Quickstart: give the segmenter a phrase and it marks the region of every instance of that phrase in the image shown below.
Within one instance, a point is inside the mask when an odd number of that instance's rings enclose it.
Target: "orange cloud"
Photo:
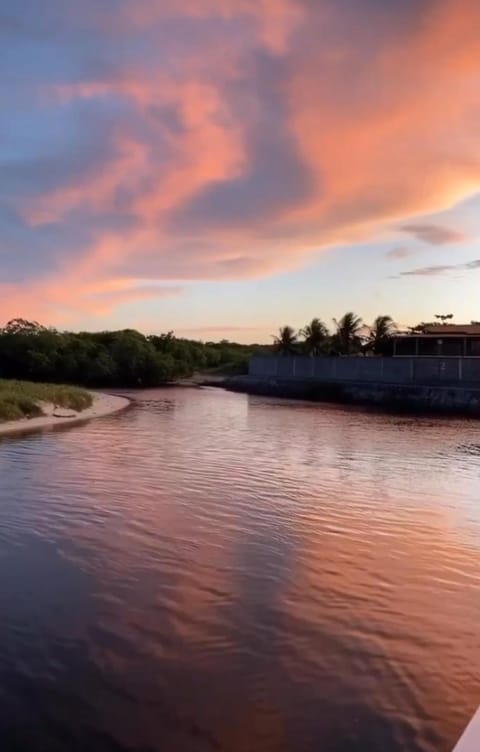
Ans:
[[[97,315],[104,315],[110,313],[118,306],[134,302],[148,300],[163,298],[176,297],[182,293],[183,289],[178,286],[161,286],[151,285],[149,286],[139,286],[111,292],[100,293],[88,295],[84,295],[82,300],[85,304],[86,312]]]
[[[132,294],[121,289],[101,304],[88,294],[93,285],[137,278],[159,281],[256,277],[294,268],[322,247],[394,235],[402,227],[430,227],[431,221],[414,218],[447,209],[480,189],[480,146],[477,133],[480,111],[476,84],[480,70],[480,53],[476,31],[480,26],[480,6],[472,0],[441,0],[426,5],[410,0],[396,4],[296,0],[140,0],[136,4],[121,1],[115,18],[107,17],[93,0],[82,5],[83,26],[76,12],[58,8],[59,20],[73,34],[88,34],[99,51],[95,56],[80,44],[66,51],[71,65],[54,77],[40,71],[31,88],[40,94],[38,119],[49,116],[66,142],[58,144],[41,131],[38,162],[30,143],[24,144],[26,162],[9,168],[9,222],[18,222],[3,245],[7,257],[1,309],[64,320],[86,310],[99,313]],[[28,244],[38,241],[54,250],[45,262],[44,278],[26,282],[25,293],[8,279],[8,266],[16,267],[22,232]],[[461,238],[461,229],[451,228],[452,237]]]
[[[178,285],[161,285],[147,284],[135,279],[106,280],[102,283],[78,285],[73,274],[63,273],[46,283],[33,283],[22,290],[12,285],[0,285],[0,319],[7,321],[21,312],[24,317],[45,322],[49,324],[60,321],[66,324],[77,319],[79,314],[92,315],[100,317],[110,314],[119,306],[146,300],[157,300],[180,296],[185,289]]]
[[[332,58],[332,47],[317,46],[313,31],[310,45],[305,46],[289,84],[291,120],[302,152],[318,177],[318,192],[299,210],[299,217],[308,218],[314,210],[323,220],[328,235],[351,240],[362,226],[372,227],[395,219],[446,209],[480,188],[480,146],[474,140],[474,123],[480,111],[471,76],[480,71],[480,50],[471,28],[480,24],[480,7],[468,0],[460,13],[458,3],[443,0],[431,6],[409,37],[387,34],[384,41],[375,39],[373,48],[346,46]],[[459,82],[458,76],[461,69],[468,78]],[[315,31],[321,32],[321,21]]]

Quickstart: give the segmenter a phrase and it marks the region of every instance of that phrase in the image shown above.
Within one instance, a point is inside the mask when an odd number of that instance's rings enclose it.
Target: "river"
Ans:
[[[208,389],[171,389],[135,393],[135,404],[125,412],[75,427],[0,442],[0,735],[2,752],[148,752],[449,752],[480,700],[480,422],[392,416],[337,406],[287,402]]]

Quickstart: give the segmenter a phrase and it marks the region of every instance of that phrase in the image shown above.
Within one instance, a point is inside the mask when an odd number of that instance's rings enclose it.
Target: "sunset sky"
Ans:
[[[265,342],[283,323],[300,327],[315,315],[330,323],[351,308],[368,322],[380,313],[390,313],[401,325],[431,319],[435,313],[454,313],[457,321],[480,319],[480,1],[472,0],[76,0],[5,0],[0,11],[0,325],[18,315],[69,330],[135,327],[149,334],[174,328],[177,335]]]

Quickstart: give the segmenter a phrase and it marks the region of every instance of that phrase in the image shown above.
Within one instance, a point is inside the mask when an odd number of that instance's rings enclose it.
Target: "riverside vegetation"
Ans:
[[[92,395],[87,391],[77,387],[51,384],[35,383],[12,380],[6,380],[0,379],[0,422],[28,418],[38,417],[43,414],[42,403],[50,403],[56,406],[80,412],[92,405]]]
[[[98,332],[62,332],[22,318],[14,319],[0,330],[0,379],[79,385],[92,388],[153,387],[189,377],[198,372],[222,375],[240,375],[248,372],[248,361],[252,355],[274,353],[284,355],[295,354],[320,355],[391,354],[392,338],[397,326],[389,315],[378,316],[372,326],[366,326],[355,313],[348,312],[340,320],[334,320],[334,329],[332,333],[319,318],[315,318],[297,333],[291,326],[282,326],[272,345],[244,345],[223,340],[216,343],[177,338],[172,332],[147,337],[133,329]],[[7,388],[3,385],[4,396],[0,416],[35,415],[36,399],[25,386]],[[426,324],[420,324],[412,330],[421,330]],[[67,407],[71,406],[57,400],[57,404]]]
[[[217,343],[205,343],[175,337],[172,332],[147,337],[137,331],[130,329],[120,331],[91,333],[87,332],[61,332],[24,319],[14,319],[0,330],[0,378],[82,385],[88,387],[152,387],[190,376],[197,371],[213,371],[236,374],[246,372],[249,358],[256,352],[261,352],[264,348],[255,345],[249,346],[224,341]]]

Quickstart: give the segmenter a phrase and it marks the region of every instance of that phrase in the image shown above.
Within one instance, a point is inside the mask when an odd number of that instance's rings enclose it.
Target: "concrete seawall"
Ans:
[[[254,394],[319,401],[376,406],[396,410],[464,415],[480,418],[480,357],[337,357],[293,355],[272,356],[255,356],[250,359],[248,376],[229,378],[223,384],[227,389]]]
[[[228,390],[252,394],[314,401],[377,406],[383,408],[417,413],[421,412],[462,415],[480,418],[480,388],[446,385],[393,384],[355,381],[338,381],[322,382],[311,379],[296,379],[258,378],[254,376],[242,376],[226,379],[223,385]]]

